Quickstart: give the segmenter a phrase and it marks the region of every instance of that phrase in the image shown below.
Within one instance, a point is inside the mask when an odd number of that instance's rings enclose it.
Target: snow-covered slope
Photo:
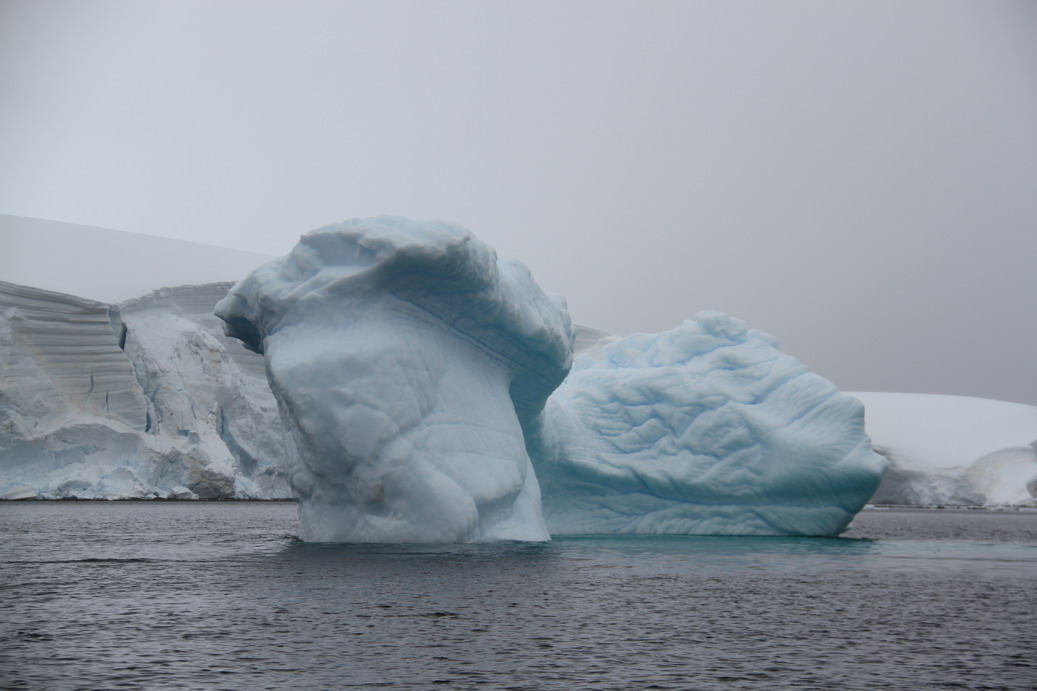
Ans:
[[[1037,506],[1037,407],[1009,402],[961,396],[868,392],[851,393],[865,405],[866,429],[877,450],[890,460],[890,470],[873,498],[874,503],[910,504],[1005,505]]]
[[[152,496],[185,498],[282,497],[289,495],[276,467],[284,453],[275,402],[265,381],[261,359],[224,339],[212,314],[212,305],[227,292],[228,283],[167,289],[115,306],[0,281],[0,498],[56,497],[119,498]]]

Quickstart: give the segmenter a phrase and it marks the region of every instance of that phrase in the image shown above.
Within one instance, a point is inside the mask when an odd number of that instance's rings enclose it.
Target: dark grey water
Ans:
[[[440,547],[309,545],[295,541],[295,506],[275,503],[30,503],[0,503],[0,687],[40,689],[147,688],[247,689],[326,688],[697,689],[1034,689],[1037,685],[1037,512],[867,510],[840,539],[699,537],[558,539],[548,544],[453,545]]]

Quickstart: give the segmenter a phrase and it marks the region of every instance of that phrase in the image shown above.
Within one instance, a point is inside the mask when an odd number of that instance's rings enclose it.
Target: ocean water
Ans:
[[[1037,689],[1037,511],[876,510],[863,512],[845,536],[833,539],[693,537],[558,538],[549,543],[429,546],[309,545],[295,539],[295,506],[289,503],[87,502],[0,502],[0,689],[343,689],[348,688],[637,689]]]

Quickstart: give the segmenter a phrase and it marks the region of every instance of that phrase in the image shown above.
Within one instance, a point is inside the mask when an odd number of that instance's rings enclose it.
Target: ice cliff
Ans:
[[[864,430],[862,405],[780,350],[774,339],[723,313],[705,312],[669,331],[618,338],[591,334],[566,381],[549,399],[542,431],[530,446],[543,495],[543,510],[551,533],[647,533],[831,535],[841,532],[876,489],[887,463],[873,451]]]
[[[214,284],[161,290],[116,306],[0,281],[0,498],[122,498],[145,497],[202,498],[270,498],[290,495],[277,467],[283,452],[276,405],[265,381],[261,359],[224,337],[212,312],[213,303],[225,294],[230,284]]]
[[[542,293],[523,265],[502,259],[466,230],[455,225],[382,218],[342,223],[306,234],[290,255],[260,267],[240,282],[164,289],[117,306],[0,282],[0,498],[270,498],[294,495],[300,500],[301,535],[306,539],[423,542],[493,539],[543,540],[551,533],[836,534],[868,499],[901,503],[1033,504],[1037,491],[1037,408],[989,401],[950,408],[949,398],[863,393],[868,429],[892,469],[879,487],[885,464],[865,437],[862,405],[779,350],[774,339],[725,314],[703,313],[667,332],[619,337],[572,326],[563,300]]]
[[[279,404],[289,446],[289,479],[299,502],[301,536],[310,541],[446,542],[495,539],[544,540],[549,537],[541,515],[539,488],[524,445],[524,435],[540,416],[547,397],[564,379],[571,362],[571,325],[562,299],[545,295],[521,263],[497,258],[493,250],[460,226],[387,217],[335,224],[306,234],[288,256],[263,266],[238,283],[215,311],[227,323],[226,331],[265,356],[270,383]]]

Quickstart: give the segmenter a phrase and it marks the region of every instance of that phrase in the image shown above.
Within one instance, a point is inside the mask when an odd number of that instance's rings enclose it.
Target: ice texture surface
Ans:
[[[890,460],[890,469],[873,498],[874,503],[925,505],[1016,506],[1037,506],[1037,406],[972,397],[913,393],[853,392],[866,406],[867,430],[877,450]]]
[[[266,383],[261,358],[222,336],[211,309],[216,300],[226,294],[229,283],[164,289],[116,306],[49,291],[0,282],[0,497],[7,499],[54,498],[114,499],[119,498],[276,498],[290,495],[277,467],[284,452],[276,404]]]
[[[402,542],[454,542],[495,539],[546,540],[549,536],[542,518],[539,489],[523,439],[538,419],[548,396],[564,378],[571,364],[572,327],[563,300],[542,293],[523,264],[498,258],[493,250],[465,229],[453,224],[382,217],[344,222],[307,233],[289,255],[261,267],[239,282],[216,307],[216,314],[226,322],[226,332],[266,358],[267,373],[287,430],[289,480],[299,503],[301,537],[309,541]]]
[[[862,405],[779,349],[773,338],[724,313],[705,312],[667,332],[598,339],[577,354],[570,376],[549,400],[541,433],[531,441],[531,454],[542,487],[544,512],[550,531],[555,534],[642,533],[829,535],[838,534],[871,497],[884,473],[887,461],[873,451],[864,430]]]

